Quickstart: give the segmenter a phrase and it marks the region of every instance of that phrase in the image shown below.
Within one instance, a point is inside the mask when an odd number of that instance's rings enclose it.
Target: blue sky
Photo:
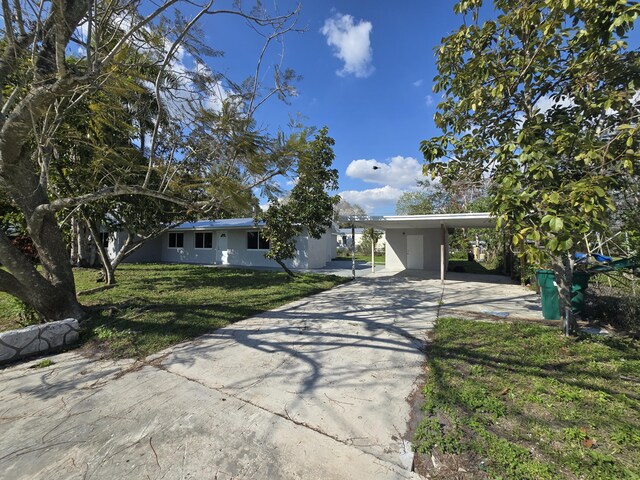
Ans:
[[[431,90],[433,78],[436,74],[434,50],[443,36],[457,28],[461,19],[453,14],[454,1],[403,1],[392,6],[386,1],[338,0],[333,2],[304,1],[298,25],[307,31],[303,33],[289,33],[284,40],[284,66],[292,68],[304,78],[297,84],[299,94],[287,105],[274,99],[258,111],[259,122],[271,130],[286,126],[290,115],[301,115],[306,124],[320,127],[326,125],[335,141],[336,166],[340,176],[340,193],[347,201],[360,204],[370,214],[395,214],[395,202],[400,193],[414,187],[420,174],[421,156],[418,149],[420,141],[437,133],[432,120],[437,101]],[[237,79],[252,72],[261,44],[260,39],[237,20],[222,16],[207,21],[202,25],[210,45],[225,52],[224,57],[210,61],[212,69],[222,71]],[[275,47],[266,63],[274,63],[283,51]],[[277,2],[281,10],[294,6],[294,2]],[[382,167],[376,171],[371,168],[374,163]],[[265,71],[265,81],[272,74]]]
[[[403,191],[414,189],[421,176],[422,157],[419,151],[420,141],[439,134],[432,121],[439,98],[432,92],[433,78],[437,74],[434,52],[442,38],[458,28],[464,18],[453,13],[454,0],[408,0],[392,3],[375,0],[352,0],[303,1],[298,26],[305,29],[305,33],[289,33],[284,40],[284,47],[271,49],[264,65],[278,63],[280,54],[284,53],[283,66],[292,68],[304,78],[297,84],[298,94],[288,106],[274,99],[257,112],[259,124],[272,131],[286,127],[290,117],[300,115],[307,126],[328,126],[330,135],[335,139],[335,165],[340,175],[340,195],[347,201],[361,205],[370,214],[394,214],[396,200]],[[208,62],[211,68],[239,80],[253,73],[262,42],[241,20],[227,16],[207,17],[202,25],[208,45],[225,52],[224,57]],[[296,3],[289,0],[275,0],[281,12],[295,7]],[[266,82],[274,71],[267,69],[263,77]],[[638,44],[638,31],[632,34],[634,46]],[[274,5],[273,1],[264,3],[269,9]],[[219,2],[220,9],[229,0]]]

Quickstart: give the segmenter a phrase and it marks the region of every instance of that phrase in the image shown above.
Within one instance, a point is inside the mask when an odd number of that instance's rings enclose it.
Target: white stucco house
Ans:
[[[261,234],[264,224],[260,223],[256,224],[253,218],[236,218],[219,220],[204,220],[184,223],[165,232],[158,237],[145,243],[142,247],[127,258],[127,262],[159,262],[256,267],[279,267],[275,261],[265,258],[264,254],[269,248],[269,243]],[[285,262],[289,268],[304,269],[322,268],[336,255],[336,238],[334,230],[329,230],[319,239],[314,239],[304,232],[296,240],[296,258]],[[109,239],[109,252],[116,252],[124,241],[123,235],[112,234]]]

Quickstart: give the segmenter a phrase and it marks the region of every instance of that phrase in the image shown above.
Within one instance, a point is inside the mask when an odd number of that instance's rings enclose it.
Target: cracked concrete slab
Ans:
[[[459,312],[489,315],[498,313],[509,319],[542,320],[543,318],[540,297],[533,291],[515,282],[508,277],[495,275],[483,275],[448,272],[446,278],[442,303],[441,314],[454,315]]]
[[[52,368],[33,370],[25,363],[0,371],[0,475],[12,479],[210,478],[339,479],[348,478],[387,479],[418,478],[406,469],[404,434],[411,410],[406,400],[415,388],[424,360],[423,343],[435,320],[441,292],[439,280],[413,279],[401,275],[363,279],[285,306],[174,347],[147,359],[146,363],[91,361],[73,353],[55,356]]]

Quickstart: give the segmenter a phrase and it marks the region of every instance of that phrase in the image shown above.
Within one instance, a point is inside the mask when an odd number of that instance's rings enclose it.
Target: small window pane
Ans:
[[[183,246],[183,233],[169,233],[169,248],[182,248]]]
[[[258,232],[248,232],[247,235],[247,248],[250,249],[258,249]]]
[[[195,248],[200,249],[206,248],[207,249],[212,249],[212,232],[196,232],[195,237]]]
[[[268,250],[270,247],[269,241],[261,235],[259,235],[259,249],[266,250]]]
[[[110,234],[107,232],[101,232],[100,235],[100,240],[102,247],[107,248],[109,247],[109,240]]]

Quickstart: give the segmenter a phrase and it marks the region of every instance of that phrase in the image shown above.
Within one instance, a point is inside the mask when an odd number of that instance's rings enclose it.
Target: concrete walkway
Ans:
[[[411,411],[407,399],[416,389],[424,361],[423,344],[435,320],[442,289],[439,280],[401,276],[368,277],[247,320],[167,350],[141,363],[92,361],[72,352],[52,357],[56,364],[45,369],[29,369],[33,362],[0,370],[0,478],[15,479],[135,479],[139,478],[194,479],[390,479],[417,478],[405,465],[410,460],[404,438]]]

